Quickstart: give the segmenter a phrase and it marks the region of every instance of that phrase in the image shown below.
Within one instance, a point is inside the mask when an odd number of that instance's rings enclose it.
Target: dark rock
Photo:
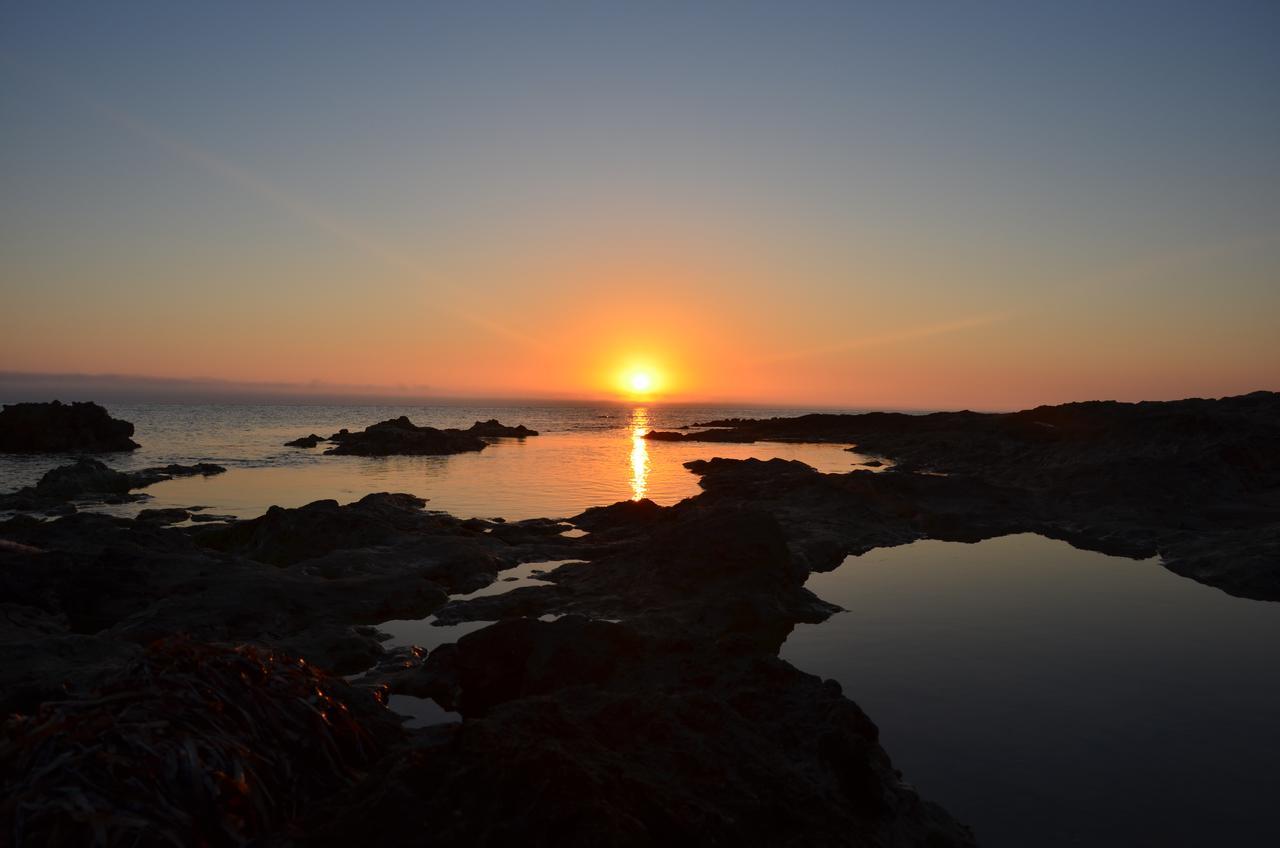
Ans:
[[[637,500],[623,501],[607,506],[590,508],[569,520],[574,526],[590,532],[604,531],[622,528],[633,530],[638,527],[650,524],[662,514],[662,508],[650,499],[643,498]]]
[[[513,427],[504,425],[496,419],[490,419],[483,422],[477,421],[469,428],[465,432],[473,435],[487,437],[516,437],[521,438],[539,435],[538,431],[533,430],[521,425]]]
[[[443,843],[561,845],[891,845],[970,846],[973,834],[904,785],[878,742],[878,728],[832,684],[802,673],[773,657],[742,655],[712,647],[652,637],[631,626],[570,617],[549,623],[529,620],[503,621],[434,651],[423,667],[423,683],[466,715],[465,722],[423,734],[408,757],[385,760],[369,779],[326,804],[305,827],[323,845],[342,845],[358,839],[401,845],[427,830]]]
[[[342,430],[330,439],[337,444],[325,454],[375,456],[400,455],[445,455],[482,450],[488,445],[484,440],[468,432],[415,426],[405,415],[369,426],[364,431],[352,433]]]
[[[70,465],[58,467],[45,473],[34,487],[35,493],[44,498],[57,499],[83,498],[95,495],[124,494],[137,486],[140,480],[135,475],[114,470],[98,460],[83,458]]]
[[[0,730],[5,769],[0,772],[0,827],[15,845],[154,845],[167,844],[242,845],[292,820],[306,804],[353,785],[403,733],[375,697],[288,655],[247,646],[225,648],[172,639],[149,647],[92,690],[62,697],[31,715],[13,716]]]
[[[284,443],[285,446],[308,448],[314,448],[321,442],[327,440],[317,434],[313,434]]]
[[[135,449],[139,446],[130,438],[135,431],[132,423],[112,418],[103,407],[91,402],[64,403],[54,401],[50,403],[24,403],[5,405],[0,411],[0,452],[19,453],[60,453],[125,451]]]
[[[706,422],[725,429],[710,437],[854,443],[856,449],[887,457],[896,464],[885,474],[809,475],[724,461],[689,466],[704,474],[703,487],[727,501],[767,505],[789,531],[793,549],[822,554],[825,560],[923,536],[968,541],[1014,532],[1036,532],[1084,548],[1122,556],[1149,557],[1159,553],[1170,570],[1245,597],[1280,601],[1280,564],[1268,540],[1280,522],[1280,393],[1258,392],[1238,397],[1129,404],[1097,401],[997,414],[954,412],[917,415],[878,413]]]
[[[25,487],[12,495],[0,496],[0,507],[23,510],[60,509],[64,501],[76,499],[98,500],[104,503],[128,503],[144,499],[144,495],[131,494],[132,490],[145,487],[178,476],[202,475],[207,476],[225,472],[222,466],[206,463],[187,466],[175,464],[129,472],[118,471],[95,459],[83,457],[72,464],[55,468],[45,473],[34,487]]]

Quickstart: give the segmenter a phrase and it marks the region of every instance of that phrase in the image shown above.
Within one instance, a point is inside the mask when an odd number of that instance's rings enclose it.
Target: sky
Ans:
[[[0,372],[199,378],[277,386],[367,387],[422,396],[617,397],[634,370],[654,375],[653,399],[915,408],[1013,408],[1083,399],[1166,399],[1280,388],[1280,3],[930,3],[62,3],[0,4]]]

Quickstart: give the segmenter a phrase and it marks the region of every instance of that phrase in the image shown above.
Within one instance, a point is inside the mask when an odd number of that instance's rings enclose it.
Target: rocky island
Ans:
[[[538,436],[538,432],[521,425],[509,427],[494,419],[475,423],[465,430],[449,428],[443,429],[416,425],[405,415],[369,426],[358,433],[343,429],[326,439],[314,433],[285,443],[289,447],[313,448],[325,441],[335,444],[325,454],[371,456],[414,455],[438,456],[482,450],[489,445],[483,438]]]

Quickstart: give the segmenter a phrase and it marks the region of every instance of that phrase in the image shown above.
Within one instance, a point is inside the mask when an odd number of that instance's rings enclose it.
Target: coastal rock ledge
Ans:
[[[112,418],[102,406],[91,402],[62,403],[56,400],[48,403],[22,403],[6,405],[0,411],[0,453],[61,453],[130,451],[140,446],[131,439],[135,426],[130,422]]]

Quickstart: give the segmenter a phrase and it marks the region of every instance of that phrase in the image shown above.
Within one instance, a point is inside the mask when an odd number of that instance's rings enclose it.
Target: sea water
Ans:
[[[349,502],[371,492],[405,492],[429,499],[428,507],[464,517],[567,517],[593,506],[644,497],[666,505],[699,493],[698,478],[682,466],[689,460],[714,457],[798,459],[824,472],[850,470],[866,459],[840,445],[679,443],[647,441],[641,436],[651,429],[672,429],[706,420],[734,416],[796,415],[810,410],[648,405],[581,405],[482,407],[448,406],[364,406],[197,404],[108,405],[112,416],[134,422],[140,450],[97,456],[113,467],[125,470],[172,463],[212,462],[228,467],[226,474],[166,481],[141,490],[151,497],[146,503],[94,509],[127,515],[141,508],[205,506],[210,513],[254,517],[273,505],[296,507],[321,498]],[[508,425],[523,424],[540,432],[537,437],[492,439],[484,451],[436,457],[403,456],[387,457],[325,456],[326,443],[312,449],[284,447],[284,442],[313,433],[326,437],[342,428],[354,430],[405,414],[417,425],[466,428],[478,420],[496,418]],[[0,455],[0,492],[35,483],[41,474],[73,457]]]

